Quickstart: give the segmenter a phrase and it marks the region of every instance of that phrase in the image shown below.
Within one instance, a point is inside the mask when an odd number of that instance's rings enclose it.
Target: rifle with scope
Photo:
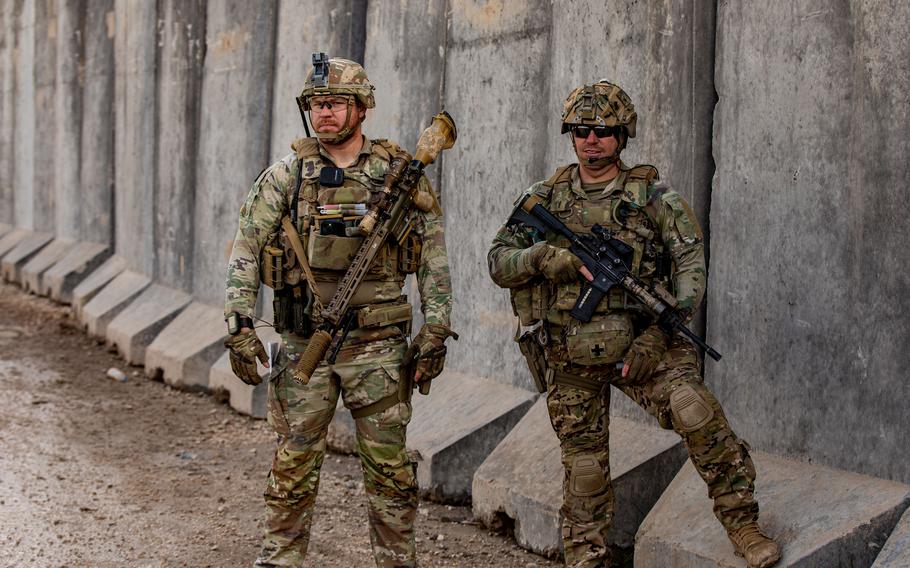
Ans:
[[[598,305],[612,287],[620,286],[646,308],[656,319],[658,325],[670,335],[679,331],[691,340],[717,362],[722,356],[685,325],[688,314],[687,310],[679,309],[677,299],[658,284],[647,285],[630,271],[634,251],[629,245],[614,237],[610,231],[599,225],[594,225],[591,235],[577,235],[541,204],[538,197],[528,193],[519,201],[509,218],[507,225],[520,224],[543,233],[554,232],[564,237],[570,242],[569,251],[576,255],[593,276],[593,280],[585,284],[570,314],[574,318],[582,322],[590,321]]]

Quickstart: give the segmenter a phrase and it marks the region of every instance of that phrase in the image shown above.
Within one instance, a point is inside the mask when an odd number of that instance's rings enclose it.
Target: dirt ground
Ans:
[[[138,369],[125,367],[123,361],[81,330],[66,308],[0,283],[0,566],[61,567],[231,567],[251,565],[258,550],[263,490],[275,440],[265,423],[240,415],[208,395],[182,392],[145,378]],[[307,567],[372,566],[361,475],[357,458],[330,454],[325,461]],[[418,517],[418,553],[421,566],[550,568],[559,564],[523,550],[506,537],[493,534],[474,521],[469,508],[421,502]],[[124,370],[126,381],[111,380],[105,373],[111,366]]]

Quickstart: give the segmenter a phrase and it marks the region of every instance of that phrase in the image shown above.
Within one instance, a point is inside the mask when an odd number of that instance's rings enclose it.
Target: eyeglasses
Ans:
[[[312,110],[319,111],[327,107],[333,113],[346,109],[350,102],[348,99],[342,98],[332,98],[324,99],[310,98],[309,105]]]
[[[610,127],[606,126],[573,125],[571,128],[574,136],[578,138],[587,138],[592,131],[598,139],[617,135],[621,131],[621,127],[615,126]]]

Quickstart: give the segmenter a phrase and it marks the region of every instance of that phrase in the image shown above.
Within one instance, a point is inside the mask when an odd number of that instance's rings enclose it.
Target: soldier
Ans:
[[[370,535],[377,567],[416,566],[414,526],[417,503],[416,465],[405,451],[406,427],[411,417],[411,380],[430,381],[442,370],[444,341],[450,334],[451,287],[441,213],[433,190],[425,176],[418,185],[434,205],[411,215],[412,230],[402,243],[387,243],[352,300],[359,314],[333,365],[324,360],[305,384],[292,372],[318,321],[321,306],[328,303],[362,240],[354,230],[375,192],[380,189],[391,158],[400,148],[390,141],[365,139],[360,128],[367,109],[375,107],[373,89],[362,66],[346,59],[325,59],[309,72],[297,104],[313,125],[317,137],[297,140],[291,147],[295,151],[260,173],[240,211],[239,224],[228,268],[225,312],[230,333],[226,341],[234,374],[249,385],[261,382],[255,359],[266,363],[265,351],[252,326],[260,279],[274,290],[274,326],[282,335],[284,357],[279,357],[268,385],[268,420],[279,436],[266,491],[266,532],[255,566],[302,566],[308,543],[328,427],[340,395],[355,419],[357,442],[369,507]],[[412,308],[401,291],[407,275],[416,272],[425,323],[408,347]],[[417,358],[414,377],[402,376],[398,370],[406,354]]]
[[[744,556],[750,567],[769,567],[781,557],[778,545],[762,533],[757,524],[758,505],[754,497],[755,470],[746,445],[731,429],[718,402],[702,381],[699,357],[692,343],[680,334],[668,335],[637,303],[616,286],[604,297],[590,323],[582,323],[569,316],[585,279],[593,278],[580,259],[567,250],[568,242],[563,236],[540,234],[517,224],[500,228],[488,253],[489,273],[498,286],[510,289],[515,310],[522,323],[540,325],[534,334],[541,360],[531,362],[532,368],[545,366],[548,413],[559,440],[565,472],[562,534],[567,567],[609,566],[610,551],[605,541],[615,508],[608,459],[609,384],[617,387],[657,419],[662,427],[675,430],[684,440],[694,466],[706,483],[717,517],[726,530],[739,556]],[[628,96],[620,87],[603,80],[575,89],[566,99],[562,116],[562,133],[569,133],[578,162],[559,168],[549,179],[536,183],[527,190],[576,233],[586,233],[599,223],[635,250],[631,270],[644,281],[662,284],[675,295],[681,308],[694,314],[703,299],[706,281],[703,236],[688,202],[659,180],[656,168],[644,164],[630,168],[619,159],[628,139],[636,136],[636,114]]]

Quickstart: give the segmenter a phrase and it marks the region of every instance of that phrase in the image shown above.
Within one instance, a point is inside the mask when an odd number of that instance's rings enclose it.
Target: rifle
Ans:
[[[647,285],[629,270],[634,252],[629,245],[614,237],[612,232],[597,224],[592,227],[592,235],[577,235],[542,205],[537,196],[529,194],[521,198],[507,221],[507,225],[521,224],[542,232],[556,232],[570,241],[569,250],[578,257],[593,275],[593,281],[585,284],[570,314],[574,318],[582,322],[590,321],[599,303],[612,287],[619,286],[641,303],[657,320],[658,325],[669,334],[678,331],[690,339],[717,362],[722,356],[687,327],[684,322],[688,314],[686,310],[678,309],[678,303],[675,297],[658,284]]]
[[[418,194],[418,183],[425,167],[433,162],[442,150],[453,146],[457,136],[455,124],[449,114],[444,111],[434,116],[431,125],[423,131],[418,141],[414,159],[404,150],[394,156],[385,177],[383,187],[370,210],[355,229],[354,233],[365,237],[327,307],[321,311],[321,323],[313,335],[297,366],[295,375],[306,383],[331,347],[329,362],[334,363],[341,346],[356,320],[357,311],[350,307],[351,300],[387,239],[393,237],[401,244],[412,228],[407,218],[413,206],[428,212],[435,204],[431,195]]]

